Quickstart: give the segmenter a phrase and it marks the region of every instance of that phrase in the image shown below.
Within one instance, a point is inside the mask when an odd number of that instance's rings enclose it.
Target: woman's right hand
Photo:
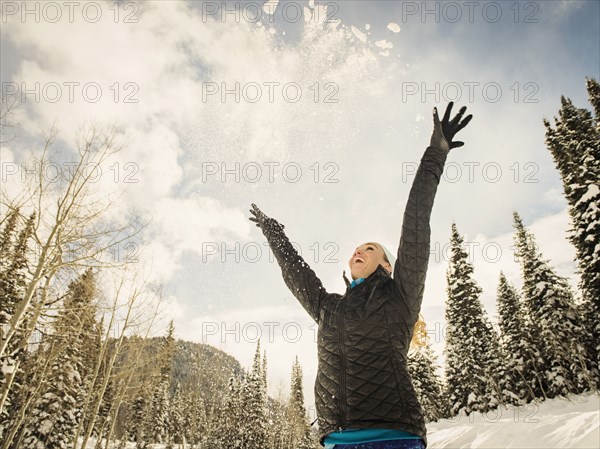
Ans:
[[[267,230],[269,231],[279,226],[282,231],[284,229],[284,225],[281,224],[276,220],[265,215],[256,205],[257,204],[252,203],[252,209],[249,210],[253,215],[253,217],[249,217],[249,220],[255,222],[257,227],[260,227],[263,231]]]

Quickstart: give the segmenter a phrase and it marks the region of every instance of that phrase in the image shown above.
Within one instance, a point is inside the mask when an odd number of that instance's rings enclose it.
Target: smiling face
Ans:
[[[349,265],[353,279],[366,278],[375,271],[380,264],[391,273],[392,269],[391,264],[385,260],[385,253],[382,247],[375,242],[367,242],[356,248],[352,256],[349,260]]]

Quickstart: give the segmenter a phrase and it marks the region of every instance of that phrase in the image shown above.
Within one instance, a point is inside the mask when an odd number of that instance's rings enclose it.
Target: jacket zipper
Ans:
[[[347,293],[341,301],[339,314],[338,315],[338,336],[340,343],[341,374],[340,385],[340,392],[339,396],[340,402],[341,419],[337,430],[342,431],[346,425],[347,415],[347,405],[346,382],[346,363],[347,365],[345,350],[345,329],[343,325],[344,306],[347,299],[346,299],[351,289],[347,288]],[[369,276],[362,282],[354,287],[354,289],[358,289],[359,287],[363,287],[366,283],[374,278],[376,272],[380,269],[384,269],[380,266],[378,266],[377,270]]]
[[[343,324],[343,317],[345,300],[341,300],[340,310],[338,316],[338,325],[340,345],[341,370],[340,395],[339,393],[341,408],[341,421],[339,429],[341,431],[346,425],[347,406],[346,389],[346,365],[345,342],[345,330]]]

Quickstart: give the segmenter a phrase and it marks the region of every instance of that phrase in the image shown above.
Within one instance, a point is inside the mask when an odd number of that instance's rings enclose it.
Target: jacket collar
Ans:
[[[384,265],[379,264],[375,271],[372,273],[363,281],[355,287],[355,288],[366,283],[370,280],[377,277],[386,277],[390,278],[392,277],[389,273],[383,266]],[[343,270],[343,278],[346,285],[346,293],[351,289],[351,281],[346,277],[345,270]]]

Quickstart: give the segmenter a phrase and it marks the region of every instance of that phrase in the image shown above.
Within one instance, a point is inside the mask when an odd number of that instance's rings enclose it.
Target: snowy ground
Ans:
[[[587,393],[566,399],[552,399],[536,405],[531,404],[518,408],[508,408],[487,414],[473,414],[468,417],[464,416],[451,420],[444,420],[428,425],[428,449],[447,448],[485,448],[489,449],[512,448],[562,448],[600,448],[600,395]],[[163,445],[156,445],[154,449],[163,449]],[[90,443],[88,449],[94,449],[94,443]],[[128,444],[127,449],[135,447]]]
[[[583,394],[565,399],[552,399],[536,405],[530,404],[524,407],[503,409],[486,415],[478,413],[468,417],[464,416],[459,418],[428,424],[428,448],[596,448],[600,448],[600,432],[599,428],[600,408],[600,394]]]

